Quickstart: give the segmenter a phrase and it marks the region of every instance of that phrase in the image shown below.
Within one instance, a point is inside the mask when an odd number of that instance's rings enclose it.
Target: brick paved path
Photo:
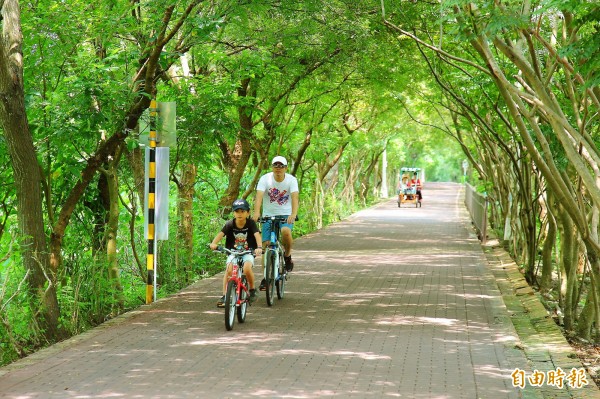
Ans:
[[[224,329],[223,311],[214,306],[220,294],[221,275],[199,282],[179,294],[113,320],[95,329],[0,370],[0,397],[5,398],[276,398],[373,398],[392,397],[415,398],[500,398],[541,397],[539,390],[513,388],[510,374],[516,367],[531,372],[522,350],[516,349],[517,338],[478,241],[471,232],[458,185],[430,184],[425,191],[423,208],[398,208],[392,200],[297,240],[294,256],[297,265],[287,286],[286,298],[267,308],[263,295],[248,311],[246,324],[236,324],[230,333]]]

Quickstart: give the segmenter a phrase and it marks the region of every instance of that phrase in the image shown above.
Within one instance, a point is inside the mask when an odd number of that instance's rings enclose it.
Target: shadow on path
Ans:
[[[0,398],[230,398],[241,397],[268,398],[385,398],[501,398],[542,397],[539,390],[514,388],[510,374],[517,368],[531,372],[528,360],[516,346],[518,340],[499,291],[463,208],[461,186],[453,184],[428,184],[422,208],[398,208],[393,199],[297,240],[294,255],[296,266],[287,285],[286,297],[267,308],[263,295],[249,310],[245,324],[235,324],[233,331],[225,331],[223,311],[214,306],[220,292],[222,274],[197,283],[178,294],[111,321],[98,328],[0,370]]]

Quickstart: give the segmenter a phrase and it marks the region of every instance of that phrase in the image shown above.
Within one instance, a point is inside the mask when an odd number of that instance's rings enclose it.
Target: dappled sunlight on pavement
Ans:
[[[180,293],[119,318],[49,351],[4,371],[0,378],[0,397],[9,398],[249,398],[504,398],[541,397],[540,392],[512,387],[510,375],[515,368],[530,370],[527,360],[516,347],[518,341],[498,291],[488,270],[479,244],[473,237],[458,185],[428,184],[422,208],[398,207],[394,199],[358,213],[348,219],[296,240],[294,252],[295,267],[287,283],[285,297],[268,308],[262,291],[257,302],[248,308],[245,324],[236,321],[233,331],[225,331],[223,310],[214,305],[221,294],[222,274],[199,282]],[[262,276],[262,266],[254,268],[258,282]]]

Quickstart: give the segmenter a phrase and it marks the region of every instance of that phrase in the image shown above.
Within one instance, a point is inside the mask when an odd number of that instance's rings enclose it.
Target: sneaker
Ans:
[[[262,291],[266,291],[266,279],[263,278],[260,284],[259,290]]]
[[[251,289],[249,290],[250,294],[249,299],[250,303],[251,303],[255,302],[257,298],[256,291],[255,289]]]
[[[221,308],[225,307],[225,295],[223,295],[217,302],[217,307]]]
[[[293,270],[294,264],[292,260],[291,255],[289,256],[284,256],[285,263],[285,267],[288,272],[290,272]]]

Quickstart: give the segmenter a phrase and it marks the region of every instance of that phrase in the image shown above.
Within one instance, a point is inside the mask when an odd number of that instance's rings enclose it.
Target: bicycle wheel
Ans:
[[[236,285],[234,281],[230,281],[227,283],[227,287],[225,303],[225,326],[228,331],[232,330],[235,321],[237,296],[236,289]]]
[[[285,292],[285,285],[287,277],[287,273],[285,269],[285,261],[281,253],[280,255],[279,266],[279,275],[276,282],[276,287],[277,295],[278,299],[283,299]]]
[[[246,313],[248,304],[247,300],[248,294],[249,293],[242,288],[240,290],[240,304],[237,308],[237,318],[240,324],[245,322]],[[245,275],[243,275],[242,278],[242,285],[247,287],[247,280]]]
[[[274,299],[274,289],[275,261],[275,257],[276,255],[274,251],[269,251],[269,254],[266,259],[266,264],[265,266],[266,274],[265,278],[266,282],[266,298],[268,306],[272,306]]]

